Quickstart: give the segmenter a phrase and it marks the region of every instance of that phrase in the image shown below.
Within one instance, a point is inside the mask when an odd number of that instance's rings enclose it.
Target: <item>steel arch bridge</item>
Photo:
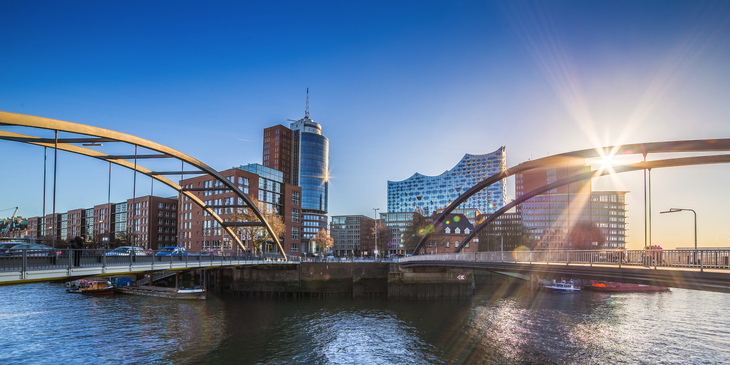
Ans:
[[[490,185],[505,178],[534,169],[555,166],[566,166],[590,158],[619,155],[643,155],[645,159],[649,153],[684,153],[707,152],[723,152],[730,151],[730,139],[708,139],[630,144],[618,146],[610,146],[601,148],[580,150],[551,156],[522,163],[491,176],[475,185],[450,204],[437,218],[433,223],[434,228],[442,223],[450,213],[469,198]],[[642,162],[594,171],[569,177],[544,186],[527,193],[495,212],[479,225],[456,248],[454,252],[457,253],[483,229],[500,216],[510,209],[535,196],[564,185],[614,173],[619,173],[659,168],[724,163],[730,163],[730,155],[718,155],[681,158]],[[412,254],[417,255],[432,233],[427,231],[416,246]]]
[[[241,191],[237,186],[214,169],[202,162],[186,154],[166,146],[128,134],[82,124],[40,117],[0,111],[0,126],[16,126],[55,131],[56,138],[46,138],[0,130],[0,140],[12,141],[60,150],[104,161],[133,170],[135,174],[141,173],[172,188],[192,201],[209,214],[242,249],[246,249],[239,237],[235,234],[232,228],[238,226],[263,226],[278,246],[282,254],[286,259],[286,253],[271,226],[248,196]],[[224,188],[214,188],[218,190],[230,190],[243,200],[246,206],[224,206],[231,208],[245,207],[252,210],[260,222],[227,222],[215,212],[214,208],[225,208],[221,206],[210,206],[198,198],[194,192],[205,189],[185,188],[165,177],[165,175],[186,175],[208,175],[223,184]],[[96,144],[118,142],[134,146],[135,155],[111,155],[75,145],[76,144]],[[174,159],[180,161],[183,171],[153,171],[138,164],[140,159],[150,160],[161,159]],[[86,136],[81,138],[58,138],[58,132],[66,132]],[[137,155],[138,146],[158,153]],[[185,163],[198,169],[193,171],[184,171]]]

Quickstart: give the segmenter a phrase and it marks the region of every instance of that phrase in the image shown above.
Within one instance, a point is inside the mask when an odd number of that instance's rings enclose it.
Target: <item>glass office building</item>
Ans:
[[[303,213],[301,242],[306,243],[311,239],[322,229],[327,230],[328,186],[329,140],[321,134],[321,126],[307,116],[290,124],[292,132],[292,183],[301,187],[302,191],[302,199],[301,204]],[[302,247],[307,247],[304,243]]]
[[[506,150],[504,146],[491,153],[482,155],[475,155],[467,154],[451,169],[438,176],[427,176],[417,173],[404,181],[388,181],[388,212],[412,212],[418,209],[425,215],[429,215],[441,208],[445,208],[460,195],[478,183],[495,174],[500,173],[506,169]],[[460,209],[477,209],[488,214],[492,214],[503,206],[506,200],[506,179],[493,184],[479,192],[460,205]]]

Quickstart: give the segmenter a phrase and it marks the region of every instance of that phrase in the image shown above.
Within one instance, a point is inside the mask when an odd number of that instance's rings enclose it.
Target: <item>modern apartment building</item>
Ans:
[[[626,248],[626,210],[625,191],[592,191],[591,182],[588,180],[584,182],[575,183],[551,190],[541,195],[531,198],[519,206],[517,210],[521,216],[524,226],[530,230],[538,248],[571,248],[570,232],[577,223],[582,221],[589,222],[598,227],[605,238],[604,248]],[[536,169],[516,176],[516,195],[519,197],[541,186],[572,176],[590,171],[590,167],[581,162],[570,165]]]
[[[333,246],[332,251],[335,256],[373,256],[375,245],[374,232],[376,221],[372,218],[362,215],[348,215],[346,216],[333,216],[331,223],[330,234],[333,239]]]
[[[258,164],[250,164],[219,172],[236,185],[244,193],[260,202],[259,210],[273,213],[281,217],[286,227],[285,233],[280,238],[282,245],[288,254],[301,252],[301,188],[284,182],[283,172]],[[220,224],[184,195],[179,197],[180,213],[180,244],[193,252],[204,249],[223,250],[238,250],[229,236],[225,234]],[[230,219],[233,213],[244,212],[244,208],[235,207],[227,208],[226,206],[244,205],[243,200],[234,193],[225,189],[222,183],[206,175],[187,179],[180,181],[181,187],[189,189],[204,189],[192,192],[208,205],[213,206],[214,211],[224,219]],[[279,249],[268,243],[263,249],[267,252],[275,252]],[[240,239],[246,240],[247,236]]]
[[[30,238],[52,241],[55,235],[55,241],[68,241],[81,236],[90,247],[108,247],[113,240],[120,239],[127,244],[147,248],[157,249],[170,245],[176,245],[177,237],[177,198],[168,198],[153,196],[142,196],[119,203],[107,203],[84,209],[76,209],[61,213],[46,215],[46,217],[33,217],[28,220],[28,234]]]
[[[391,234],[391,242],[379,242],[378,245],[381,250],[385,251],[384,248],[389,248],[385,254],[389,255],[392,254],[409,254],[412,252],[406,252],[403,242],[403,234],[412,223],[415,212],[388,212],[386,213],[380,213],[380,219],[386,227],[390,228]]]
[[[437,176],[427,176],[416,173],[408,179],[400,181],[388,181],[388,213],[405,212],[413,212],[418,208],[426,215],[430,215],[439,209],[447,207],[461,194],[488,177],[501,172],[506,168],[506,150],[504,146],[491,153],[482,155],[466,154],[453,168]],[[482,212],[490,214],[503,206],[506,199],[506,179],[490,186],[467,200],[458,207],[462,209],[478,209]]]
[[[126,224],[127,232],[133,245],[145,248],[160,249],[166,246],[178,246],[177,239],[177,235],[178,201],[177,197],[166,198],[154,196],[144,196],[133,199],[128,199],[126,203],[126,211],[123,213],[126,218]]]

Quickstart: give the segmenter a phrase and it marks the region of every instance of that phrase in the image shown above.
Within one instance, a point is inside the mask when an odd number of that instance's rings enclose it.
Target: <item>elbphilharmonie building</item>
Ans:
[[[460,195],[479,182],[494,174],[502,172],[506,167],[506,150],[503,146],[491,153],[480,155],[467,154],[451,169],[437,176],[427,176],[417,173],[405,180],[399,181],[388,181],[388,212],[412,212],[418,210],[424,215],[431,215],[440,208],[446,207]],[[460,205],[459,209],[478,209],[483,213],[490,214],[504,206],[506,198],[506,180],[502,180],[481,191]]]

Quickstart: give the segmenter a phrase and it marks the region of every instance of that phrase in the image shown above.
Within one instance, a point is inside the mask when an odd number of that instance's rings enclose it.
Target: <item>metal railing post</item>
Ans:
[[[590,267],[592,267],[593,259],[593,252],[589,252],[589,261]]]
[[[22,250],[22,279],[26,279],[27,275],[27,250],[23,249],[25,250]]]
[[[106,268],[106,253],[104,253],[106,252],[102,253],[102,267],[103,269]]]
[[[703,252],[704,251],[700,250],[700,272],[703,272],[704,265],[703,258]]]

